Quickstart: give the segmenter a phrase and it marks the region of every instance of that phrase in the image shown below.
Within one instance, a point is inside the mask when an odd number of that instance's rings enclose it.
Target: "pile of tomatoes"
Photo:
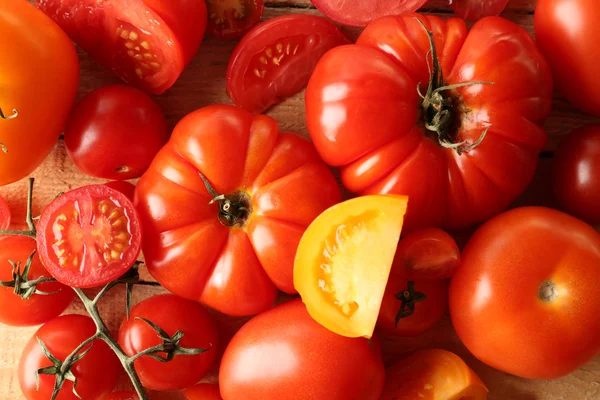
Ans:
[[[19,383],[26,399],[142,400],[165,391],[179,391],[187,400],[349,400],[486,399],[488,391],[481,379],[455,354],[437,348],[419,351],[385,369],[380,340],[419,335],[437,325],[448,309],[458,337],[476,358],[495,369],[529,379],[553,379],[569,374],[600,354],[600,301],[596,299],[600,272],[600,235],[592,226],[600,222],[600,124],[579,128],[560,143],[553,160],[553,185],[562,211],[536,206],[505,211],[530,185],[548,138],[543,125],[551,112],[554,85],[577,108],[600,117],[600,88],[593,60],[600,59],[600,8],[595,0],[537,0],[534,38],[514,23],[497,16],[508,1],[455,0],[451,6],[461,18],[477,21],[470,30],[463,19],[414,14],[427,0],[366,1],[314,0],[315,7],[336,23],[365,27],[354,44],[328,19],[314,15],[284,15],[261,22],[263,0],[145,0],[141,1],[61,0],[0,0],[0,30],[9,39],[2,45],[0,105],[0,186],[28,177],[48,155],[62,133],[69,157],[82,173],[111,182],[80,187],[58,195],[37,218],[31,214],[32,178],[30,184],[26,231],[12,230],[9,205],[0,197],[0,323],[15,326],[41,326],[23,349],[19,363]],[[235,105],[210,105],[186,115],[170,133],[162,111],[149,95],[160,95],[174,84],[200,48],[206,30],[222,38],[242,37],[229,60],[226,91]],[[128,84],[100,87],[75,103],[80,67],[72,41]],[[261,112],[306,88],[306,122],[311,140],[280,130],[278,122]],[[109,332],[98,310],[101,298],[116,285],[126,286],[127,311],[117,334]],[[142,250],[144,267],[169,294],[155,295],[130,308],[131,290],[139,281],[137,270]],[[210,308],[231,317],[251,317],[230,341],[222,339]],[[121,371],[128,375],[136,392],[113,392]],[[61,315],[78,296],[89,315]],[[472,226],[477,228],[461,251],[453,235]],[[218,385],[199,382],[218,366]]]

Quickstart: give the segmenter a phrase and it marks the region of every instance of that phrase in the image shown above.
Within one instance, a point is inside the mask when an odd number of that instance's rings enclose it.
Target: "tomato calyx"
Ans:
[[[550,280],[545,280],[547,281],[542,282],[538,290],[538,298],[542,301],[548,303],[554,302],[558,298],[559,292],[556,283]]]
[[[33,294],[42,295],[50,295],[58,293],[56,292],[45,292],[37,289],[37,285],[43,283],[57,281],[53,278],[47,278],[43,276],[33,280],[29,280],[28,277],[32,262],[37,252],[35,249],[28,258],[24,267],[23,272],[21,272],[21,261],[16,262],[11,260],[9,262],[13,269],[12,272],[13,281],[0,281],[0,286],[15,288],[13,293],[25,300],[29,299]]]
[[[410,316],[414,313],[415,309],[415,304],[421,302],[425,301],[427,297],[424,293],[416,292],[414,286],[414,282],[410,280],[407,284],[407,289],[396,294],[395,298],[401,302],[400,308],[395,318],[395,327],[397,327],[400,320],[406,318]]]
[[[243,227],[246,223],[250,216],[252,211],[250,196],[242,190],[238,190],[228,195],[218,195],[208,180],[203,174],[199,172],[199,175],[203,181],[207,190],[212,197],[212,199],[209,204],[217,203],[219,206],[218,218],[221,224],[227,227]]]

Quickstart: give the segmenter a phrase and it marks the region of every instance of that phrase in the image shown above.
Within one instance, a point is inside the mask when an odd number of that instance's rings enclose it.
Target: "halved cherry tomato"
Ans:
[[[0,196],[0,230],[5,230],[9,228],[11,220],[11,215],[9,207],[6,201]]]
[[[105,1],[91,0],[37,0],[40,9],[57,22],[70,38],[86,51],[96,60],[110,69],[128,83],[154,94],[161,94],[173,85],[197,51],[204,34],[207,19],[205,2],[197,0],[139,0],[134,2],[122,0]]]
[[[469,21],[476,21],[487,16],[496,16],[502,13],[508,2],[508,0],[451,0],[450,5],[452,9],[459,17]]]
[[[310,0],[325,16],[344,25],[357,26],[365,26],[376,19],[390,15],[396,15],[413,12],[425,4],[428,0],[324,0]]]
[[[225,38],[232,38],[241,36],[260,21],[262,15],[264,10],[264,4],[263,0],[206,0],[208,12],[208,25],[207,30],[215,36]]]
[[[222,400],[220,393],[219,385],[214,384],[199,384],[195,386],[184,391],[183,394],[186,400]]]
[[[322,325],[340,335],[351,337],[371,337],[375,327],[386,285],[402,228],[408,200],[406,196],[392,196],[375,195],[352,199],[331,207],[318,216],[308,228],[301,239],[296,256],[294,267],[294,286],[301,296],[311,316]]]
[[[386,382],[381,400],[486,400],[488,391],[481,379],[472,371],[462,359],[453,353],[444,350],[432,349],[419,351],[400,361],[386,370]]]
[[[101,286],[124,274],[136,260],[140,252],[141,242],[141,229],[137,213],[131,201],[123,194],[104,185],[90,185],[73,190],[58,197],[43,210],[38,226],[38,251],[43,264],[50,273],[59,281],[70,286],[83,288]]]
[[[235,49],[230,59],[227,71],[227,93],[234,103],[253,113],[261,113],[273,105],[301,91],[307,84],[315,66],[323,54],[333,47],[349,43],[349,41],[335,25],[321,17],[297,14],[277,17],[262,23],[250,31],[240,42]]]
[[[460,251],[456,242],[452,236],[440,229],[434,228],[426,228],[412,232],[401,239],[395,256],[394,265],[394,270],[397,270],[399,275],[409,280],[434,279],[447,279],[452,277],[460,265]]]
[[[133,183],[126,181],[113,181],[103,184],[122,193],[130,200],[133,201],[135,192],[135,187],[136,187]]]

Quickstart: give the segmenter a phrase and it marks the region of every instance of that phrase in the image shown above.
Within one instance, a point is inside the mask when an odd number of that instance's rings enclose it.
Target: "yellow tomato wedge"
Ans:
[[[343,202],[328,209],[313,221],[302,237],[296,255],[294,267],[294,286],[301,296],[312,318],[325,327],[340,335],[350,337],[372,337],[391,267],[398,244],[408,200],[407,196],[381,195],[359,197]]]
[[[481,380],[467,365],[462,359],[453,353],[444,350],[434,349],[428,349],[419,351],[395,364],[386,371],[386,383],[381,400],[487,400],[488,390]]]

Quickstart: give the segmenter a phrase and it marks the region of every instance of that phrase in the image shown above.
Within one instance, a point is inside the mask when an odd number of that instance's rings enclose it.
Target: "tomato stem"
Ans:
[[[0,108],[0,119],[5,120],[10,120],[16,118],[19,114],[18,110],[17,109],[13,109],[12,112],[14,114],[8,116],[3,113],[1,106]]]
[[[414,286],[414,282],[410,281],[407,284],[407,289],[398,293],[395,295],[396,299],[401,301],[401,305],[395,319],[395,328],[401,319],[406,318],[410,316],[414,313],[415,309],[415,303],[426,301],[426,296],[424,293],[416,292]]]
[[[27,209],[26,220],[29,230],[25,231],[21,230],[0,230],[0,235],[14,235],[27,236],[35,239],[37,235],[36,228],[33,221],[32,210],[32,202],[34,182],[36,180],[33,178],[29,178],[28,183]]]
[[[218,203],[219,207],[218,219],[222,225],[229,227],[243,227],[247,221],[251,213],[251,205],[250,196],[242,190],[237,191],[228,195],[218,195],[206,177],[202,173],[198,172],[199,175],[203,181],[207,190],[212,197],[212,199],[208,204]]]

